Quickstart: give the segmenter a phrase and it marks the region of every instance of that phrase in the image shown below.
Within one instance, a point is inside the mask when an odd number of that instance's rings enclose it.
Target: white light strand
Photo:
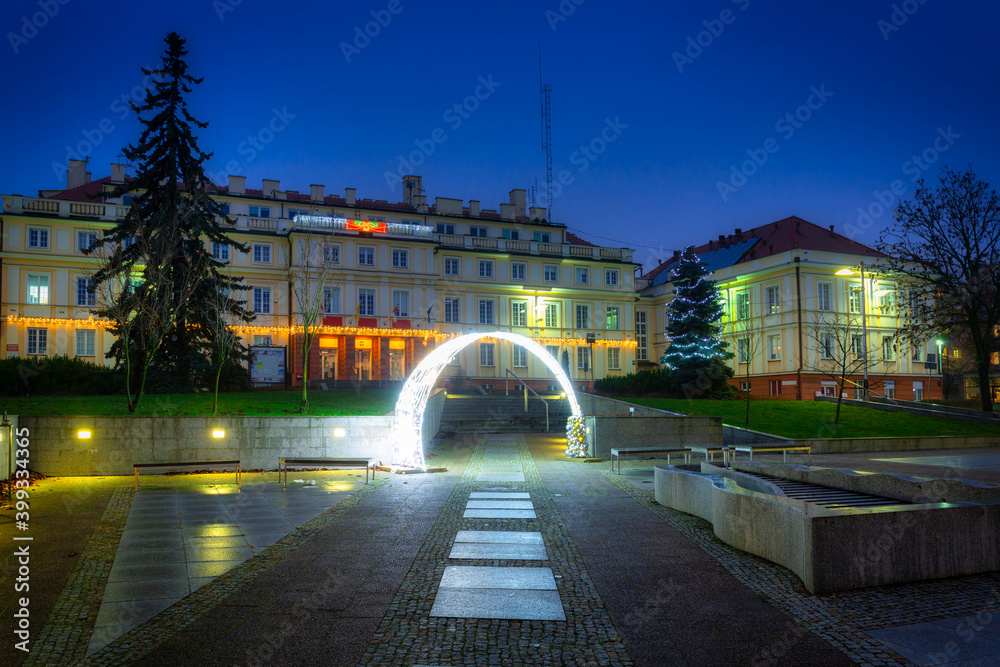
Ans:
[[[393,435],[396,463],[419,468],[426,468],[423,452],[422,433],[424,413],[427,400],[440,374],[452,359],[466,346],[480,339],[496,339],[505,340],[525,348],[544,363],[557,379],[570,403],[572,418],[582,416],[570,379],[554,357],[535,341],[520,335],[506,332],[495,331],[488,333],[471,333],[448,341],[438,346],[420,362],[403,387],[396,405],[393,426]]]

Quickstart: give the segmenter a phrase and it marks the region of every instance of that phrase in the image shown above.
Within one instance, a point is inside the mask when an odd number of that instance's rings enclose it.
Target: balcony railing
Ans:
[[[436,234],[437,240],[442,246],[459,248],[496,250],[509,252],[528,253],[535,255],[545,255],[602,260],[631,261],[633,253],[631,249],[572,245],[488,237],[465,236],[453,234]]]
[[[125,217],[130,207],[114,204],[66,201],[13,195],[4,195],[3,200],[3,213],[39,213],[65,217],[75,216],[95,218],[102,220],[113,221]]]

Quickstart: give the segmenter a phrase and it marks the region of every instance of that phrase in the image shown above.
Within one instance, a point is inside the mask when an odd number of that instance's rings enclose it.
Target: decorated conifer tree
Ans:
[[[675,288],[675,295],[668,305],[669,321],[666,334],[671,343],[660,361],[670,373],[672,390],[688,397],[706,396],[721,388],[733,374],[726,361],[734,356],[727,349],[729,345],[720,339],[723,308],[718,289],[705,265],[689,246],[683,253],[669,276]]]
[[[128,214],[89,250],[106,252],[108,257],[94,277],[96,285],[131,274],[137,267],[160,264],[157,289],[170,289],[179,294],[179,286],[196,282],[189,296],[178,308],[173,325],[153,364],[161,388],[186,391],[202,383],[211,367],[207,357],[214,354],[212,340],[218,333],[212,324],[219,319],[217,309],[234,323],[251,321],[252,317],[238,298],[238,292],[245,289],[242,279],[223,274],[224,263],[214,258],[210,248],[214,245],[231,246],[248,253],[249,248],[230,239],[226,232],[234,223],[226,215],[222,204],[212,199],[203,165],[212,155],[201,151],[193,131],[208,126],[195,118],[187,110],[186,95],[203,80],[187,73],[185,40],[172,31],[165,38],[166,48],[159,68],[141,70],[152,79],[142,104],[130,103],[144,129],[137,142],[124,147],[124,156],[136,166],[136,176],[101,194],[106,200],[130,195],[131,205]],[[226,358],[237,361],[247,355],[237,336],[229,337],[234,347]],[[118,338],[108,356],[122,357],[122,346],[135,343]],[[135,243],[141,237],[146,243]]]

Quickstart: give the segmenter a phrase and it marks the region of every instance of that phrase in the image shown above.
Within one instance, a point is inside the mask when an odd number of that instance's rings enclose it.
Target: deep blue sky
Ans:
[[[35,35],[22,21],[41,11],[39,0],[6,0],[0,12],[5,93],[0,116],[4,134],[0,192],[28,194],[61,186],[52,163],[66,163],[67,149],[90,137],[102,139],[90,153],[94,177],[104,176],[122,145],[137,138],[140,126],[115,100],[141,83],[140,66],[158,64],[164,33],[175,29],[188,39],[192,72],[206,79],[190,99],[190,109],[211,126],[200,134],[202,149],[215,152],[208,171],[223,174],[234,159],[253,188],[264,178],[280,179],[283,188],[307,191],[311,183],[324,183],[331,194],[356,186],[359,197],[400,201],[402,189],[385,178],[422,141],[435,150],[418,169],[427,195],[481,200],[483,208],[496,208],[511,188],[539,185],[539,205],[544,205],[544,157],[540,143],[538,45],[541,41],[545,80],[552,85],[554,166],[574,179],[555,201],[553,218],[597,243],[636,247],[638,261],[793,214],[842,231],[877,200],[873,193],[901,180],[910,196],[918,172],[935,178],[939,166],[972,167],[987,181],[1000,186],[997,71],[1000,9],[993,3],[843,1],[835,3],[766,3],[761,0],[621,4],[604,0],[490,3],[398,1],[399,12],[348,62],[340,46],[393,2],[281,3],[258,0],[179,0],[168,4],[127,1],[41,0],[59,9]],[[276,108],[295,117],[251,161],[243,141],[270,123]],[[717,185],[748,158],[748,150],[768,160],[724,201]],[[459,126],[448,110],[476,92],[480,76],[501,84]],[[775,123],[810,100],[812,86],[832,93],[799,128]],[[600,136],[609,118],[627,126],[592,161],[575,152]],[[679,72],[673,53],[682,52],[726,9],[728,24],[713,23],[717,36],[701,35],[705,48]],[[940,129],[953,132],[946,151],[924,170],[909,160],[933,147]],[[886,212],[854,237],[873,244],[891,216]],[[894,6],[914,12],[885,39],[879,21],[891,24]],[[426,142],[439,127],[446,140]],[[11,45],[10,32],[31,37]]]

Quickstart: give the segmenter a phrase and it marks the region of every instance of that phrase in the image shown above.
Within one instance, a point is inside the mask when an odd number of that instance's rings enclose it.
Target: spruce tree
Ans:
[[[185,40],[173,31],[165,37],[166,48],[159,68],[141,70],[152,79],[142,104],[130,103],[144,129],[138,141],[123,148],[124,155],[136,168],[136,176],[102,194],[106,200],[132,195],[131,207],[126,217],[91,249],[109,249],[107,260],[94,278],[98,286],[150,262],[170,264],[154,275],[177,293],[193,279],[196,285],[180,308],[169,335],[158,352],[152,367],[162,389],[185,391],[204,383],[206,372],[211,366],[207,357],[212,351],[213,322],[218,322],[217,308],[234,321],[251,322],[252,316],[235,296],[246,289],[241,278],[222,274],[224,263],[215,259],[211,250],[213,242],[248,252],[249,248],[230,239],[225,231],[234,224],[221,205],[209,195],[203,165],[212,155],[201,151],[193,132],[208,125],[194,118],[187,109],[186,95],[203,80],[187,73]],[[234,335],[231,359],[246,359],[246,350]],[[122,345],[130,344],[119,337],[109,355],[122,359]],[[140,236],[146,243],[134,243]]]
[[[726,380],[734,374],[725,362],[734,356],[727,349],[729,345],[720,339],[723,309],[719,292],[714,281],[710,280],[710,273],[689,245],[670,274],[671,281],[675,288],[675,295],[668,305],[669,322],[666,330],[670,343],[661,361],[670,374],[670,383],[673,391],[691,397],[710,395],[726,384]]]

